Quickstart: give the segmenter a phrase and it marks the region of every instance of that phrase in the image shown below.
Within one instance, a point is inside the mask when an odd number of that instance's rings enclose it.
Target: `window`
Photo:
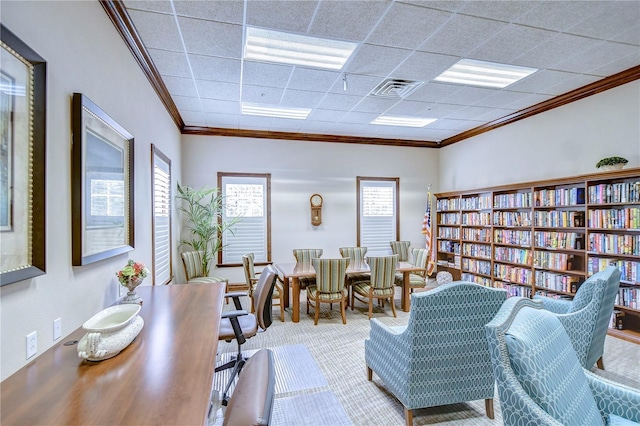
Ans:
[[[373,256],[387,255],[390,251],[389,242],[398,240],[399,234],[399,198],[398,194],[399,178],[389,178],[357,177],[358,205],[357,234],[358,246],[369,248],[366,255]]]
[[[218,173],[218,186],[222,192],[224,208],[221,220],[227,222],[237,219],[237,223],[223,233],[222,238],[223,249],[218,255],[218,263],[222,265],[237,265],[242,263],[242,255],[249,253],[254,253],[256,263],[271,262],[270,217],[270,174]]]
[[[152,233],[153,243],[152,241],[153,259],[152,272],[154,285],[161,285],[168,284],[172,278],[172,262],[171,223],[171,161],[152,144],[151,146],[152,154],[152,200],[153,210]]]

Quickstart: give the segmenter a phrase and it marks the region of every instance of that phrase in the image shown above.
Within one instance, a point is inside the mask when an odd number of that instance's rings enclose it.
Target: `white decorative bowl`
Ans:
[[[143,327],[144,323],[143,319],[138,314],[142,306],[135,304],[125,304],[112,306],[99,312],[83,324],[83,329],[88,331],[77,344],[78,357],[92,361],[99,361],[110,358],[116,355],[130,344],[140,332]]]
[[[600,170],[605,171],[609,171],[620,170],[626,165],[622,163],[618,163],[620,164],[610,165],[601,166],[600,169]]]

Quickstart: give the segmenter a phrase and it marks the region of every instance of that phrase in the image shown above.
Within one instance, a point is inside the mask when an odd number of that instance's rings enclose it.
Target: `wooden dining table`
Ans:
[[[286,302],[288,303],[289,286],[291,288],[292,304],[292,322],[299,322],[300,298],[300,278],[307,277],[315,277],[316,272],[311,264],[301,264],[293,263],[274,263],[274,266],[278,272],[279,276],[284,285]],[[410,274],[425,271],[425,268],[417,267],[409,262],[401,261],[396,265],[396,272],[401,272],[403,275],[403,279],[401,303],[401,309],[407,313],[410,309]],[[346,276],[371,272],[369,266],[366,262],[355,262],[349,264],[346,270]]]
[[[136,289],[144,300],[140,314],[144,320],[143,329],[131,344],[115,357],[97,362],[79,359],[75,343],[86,333],[81,327],[11,376],[2,382],[0,424],[4,425],[205,425],[207,421],[215,367],[218,332],[223,306],[224,284],[186,284],[185,285],[143,286]]]

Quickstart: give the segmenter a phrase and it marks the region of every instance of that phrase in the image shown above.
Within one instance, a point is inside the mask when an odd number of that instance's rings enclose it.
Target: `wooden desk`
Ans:
[[[304,277],[315,277],[315,269],[310,265],[300,266],[295,263],[274,263],[274,266],[277,270],[286,288],[290,282],[292,293],[292,322],[299,322],[300,296],[300,289],[299,278]],[[411,272],[416,272],[423,271],[425,268],[419,268],[408,262],[399,262],[395,271],[403,273],[403,280],[401,304],[402,311],[409,311],[410,307],[410,290],[409,285],[410,279],[409,277]],[[363,262],[347,266],[346,275],[370,272],[369,266]]]
[[[26,366],[2,382],[0,424],[5,425],[143,425],[205,425],[212,387],[221,311],[223,302],[224,284],[190,284],[136,288],[144,301],[140,314],[145,322],[143,329],[132,343],[114,358],[98,362],[83,361],[78,358],[76,345],[64,346],[62,342],[51,348]],[[80,327],[62,341],[79,340],[85,333]]]

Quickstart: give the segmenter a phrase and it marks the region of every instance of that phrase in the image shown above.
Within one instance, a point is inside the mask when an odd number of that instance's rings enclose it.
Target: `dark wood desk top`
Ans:
[[[79,340],[85,333],[81,327],[32,362],[2,382],[0,424],[4,425],[141,425],[145,424],[166,425],[205,425],[212,385],[218,339],[218,332],[225,288],[223,284],[190,284],[136,288],[144,301],[140,314],[146,323],[134,342],[113,358],[99,362],[84,361],[78,358],[76,346],[63,346],[64,341]]]

